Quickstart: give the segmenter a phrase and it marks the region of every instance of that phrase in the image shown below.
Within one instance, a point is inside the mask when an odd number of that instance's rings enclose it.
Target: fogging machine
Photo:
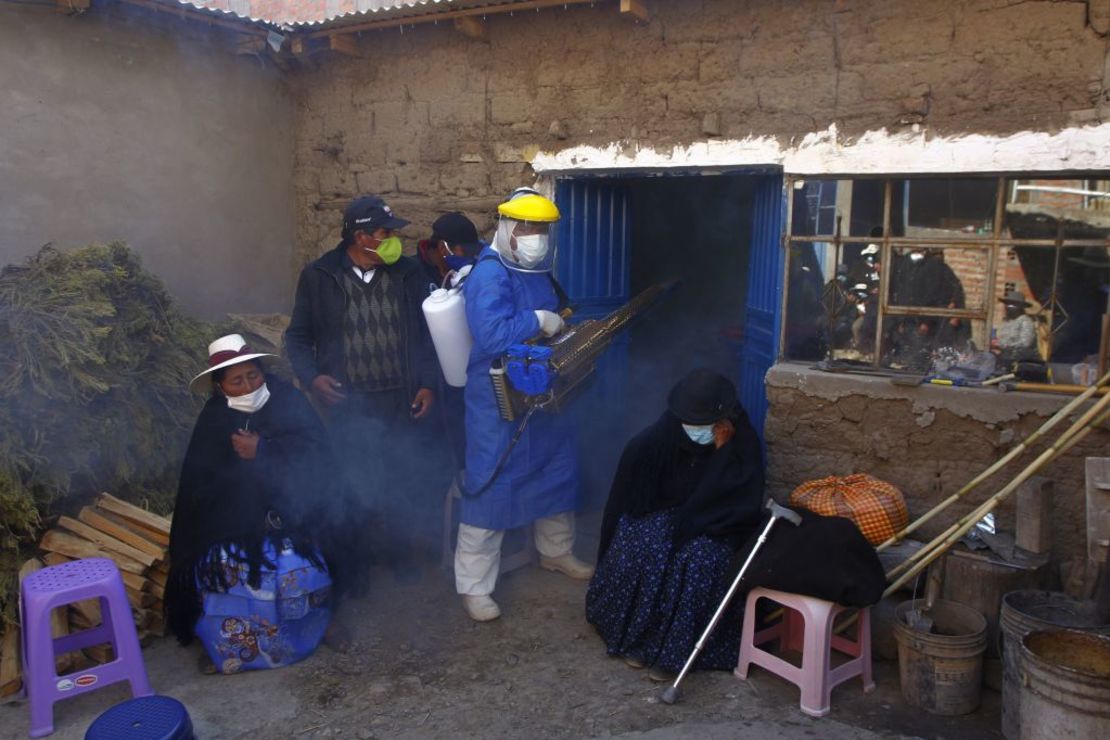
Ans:
[[[651,286],[620,308],[601,319],[591,319],[572,325],[553,337],[511,346],[505,354],[491,366],[490,375],[501,418],[506,421],[513,421],[538,409],[554,413],[560,413],[596,370],[597,359],[608,347],[616,336],[634,318],[655,302],[669,286]]]

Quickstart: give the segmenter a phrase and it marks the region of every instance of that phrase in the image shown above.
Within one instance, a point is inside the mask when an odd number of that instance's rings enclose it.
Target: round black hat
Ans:
[[[737,404],[737,395],[735,386],[730,380],[711,370],[700,368],[692,371],[674,386],[668,395],[668,409],[684,423],[698,425],[711,424],[729,416],[735,411]]]

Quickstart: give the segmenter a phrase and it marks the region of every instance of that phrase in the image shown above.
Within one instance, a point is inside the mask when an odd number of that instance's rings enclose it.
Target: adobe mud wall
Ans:
[[[799,483],[827,476],[865,472],[894,484],[905,494],[911,521],[957,490],[1031,434],[1071,398],[1030,393],[1002,394],[996,390],[927,386],[912,388],[894,386],[886,379],[823,373],[799,364],[783,363],[772,368],[766,379],[770,404],[765,427],[770,492],[783,501]],[[1110,432],[1105,429],[1089,434],[1085,440],[1038,474],[1054,480],[1053,553],[1061,561],[1086,558],[1085,457],[1110,455]],[[921,540],[933,537],[1007,483],[1046,447],[1042,443],[1016,460],[914,535]],[[1013,532],[1015,494],[997,510],[1001,526]],[[1058,425],[1045,441],[1051,444],[1071,422]]]
[[[212,319],[228,312],[287,311],[292,301],[292,106],[279,73],[252,58],[232,55],[233,44],[222,33],[116,3],[101,3],[80,17],[60,15],[53,6],[2,5],[0,15],[0,264],[20,262],[48,241],[65,248],[97,241],[124,240],[142,256],[145,267],[164,280],[172,293],[189,311]]]
[[[405,235],[410,243],[425,235],[437,211],[459,208],[488,228],[493,203],[511,188],[534,179],[529,163],[537,152],[559,152],[586,145],[667,151],[668,147],[768,135],[786,146],[834,124],[843,138],[881,129],[904,132],[916,125],[930,136],[976,132],[1001,135],[1022,131],[1052,131],[1110,120],[1109,1],[1016,3],[993,0],[797,1],[682,0],[650,3],[652,22],[642,27],[620,16],[613,3],[489,17],[484,41],[463,36],[448,23],[362,33],[359,60],[321,52],[315,69],[295,73],[297,265],[333,245],[338,235],[339,209],[355,192],[383,193],[412,224]]]

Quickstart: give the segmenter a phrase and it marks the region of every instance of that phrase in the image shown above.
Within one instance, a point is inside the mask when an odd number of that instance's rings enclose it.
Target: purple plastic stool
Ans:
[[[110,559],[90,558],[48,567],[31,574],[22,581],[20,607],[22,630],[25,686],[30,705],[30,737],[41,737],[53,733],[53,704],[58,700],[75,696],[124,680],[129,680],[133,697],[152,695],[123,582],[115,564]],[[99,626],[63,637],[53,639],[50,619],[53,608],[92,598],[99,598],[102,622]],[[115,656],[111,662],[61,677],[56,672],[56,655],[110,642]]]

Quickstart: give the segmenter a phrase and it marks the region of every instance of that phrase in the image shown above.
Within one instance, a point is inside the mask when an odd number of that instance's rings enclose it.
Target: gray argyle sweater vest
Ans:
[[[347,382],[356,391],[373,392],[404,388],[405,381],[404,363],[405,357],[403,318],[401,312],[403,286],[401,280],[386,270],[378,268],[369,283],[365,283],[349,269],[344,270],[344,287],[348,297],[344,323],[345,354]]]

